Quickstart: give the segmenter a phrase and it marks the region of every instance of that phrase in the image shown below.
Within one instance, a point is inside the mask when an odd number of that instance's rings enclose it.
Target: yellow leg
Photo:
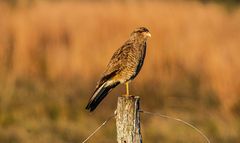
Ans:
[[[126,82],[126,96],[129,96],[129,84],[130,83]]]

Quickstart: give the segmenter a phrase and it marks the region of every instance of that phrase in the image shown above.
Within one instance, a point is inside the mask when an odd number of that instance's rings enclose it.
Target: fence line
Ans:
[[[106,119],[103,123],[90,134],[82,143],[85,143],[97,132],[104,126],[114,117],[117,115],[115,114],[113,115],[112,115]]]
[[[157,113],[149,112],[150,111],[139,110],[140,113],[146,114],[154,116],[163,117],[161,118],[171,119],[177,121],[186,125],[190,127],[196,131],[209,143],[211,143],[209,138],[199,129],[193,125],[189,123],[188,122],[178,118],[172,117],[170,116]],[[104,126],[114,117],[116,116],[116,111],[114,114],[109,117],[97,128],[81,143],[85,143],[96,133]]]
[[[182,123],[190,127],[196,131],[209,143],[211,143],[208,137],[199,129],[193,125],[189,123],[188,122],[181,119],[165,115],[156,113],[149,112],[147,111],[141,110],[138,112],[151,115],[156,116],[163,117],[161,118],[171,119]]]

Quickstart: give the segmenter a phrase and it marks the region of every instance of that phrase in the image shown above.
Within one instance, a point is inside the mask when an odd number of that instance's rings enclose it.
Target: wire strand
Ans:
[[[211,143],[208,137],[199,129],[193,125],[183,120],[178,118],[172,117],[166,115],[155,113],[150,112],[142,110],[141,110],[138,112],[151,115],[158,116],[163,118],[170,119],[180,122],[190,127],[196,131],[209,143]]]
[[[85,143],[97,132],[104,126],[114,117],[117,115],[114,115],[116,114],[112,115],[106,119],[103,123],[90,134],[82,143]]]

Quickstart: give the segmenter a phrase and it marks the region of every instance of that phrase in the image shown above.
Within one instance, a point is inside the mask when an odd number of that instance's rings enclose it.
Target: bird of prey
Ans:
[[[115,87],[120,84],[126,83],[126,96],[129,96],[129,82],[135,78],[141,69],[141,68],[143,64],[146,52],[146,42],[148,38],[148,37],[152,37],[148,29],[144,27],[139,27],[134,30],[131,34],[129,39],[114,53],[109,63],[108,64],[106,69],[102,77],[97,84],[96,88],[93,94],[89,100],[88,104],[85,108],[90,111],[90,112],[94,110],[109,92]]]

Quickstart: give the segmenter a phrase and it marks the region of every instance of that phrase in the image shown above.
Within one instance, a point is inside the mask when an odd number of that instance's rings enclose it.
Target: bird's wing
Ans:
[[[108,64],[106,69],[105,72],[104,72],[102,77],[98,83],[96,88],[97,88],[107,81],[113,78],[114,77],[126,67],[128,65],[125,65],[128,55],[129,52],[131,47],[132,47],[132,43],[131,43],[127,41],[127,42],[114,53],[109,63]]]

